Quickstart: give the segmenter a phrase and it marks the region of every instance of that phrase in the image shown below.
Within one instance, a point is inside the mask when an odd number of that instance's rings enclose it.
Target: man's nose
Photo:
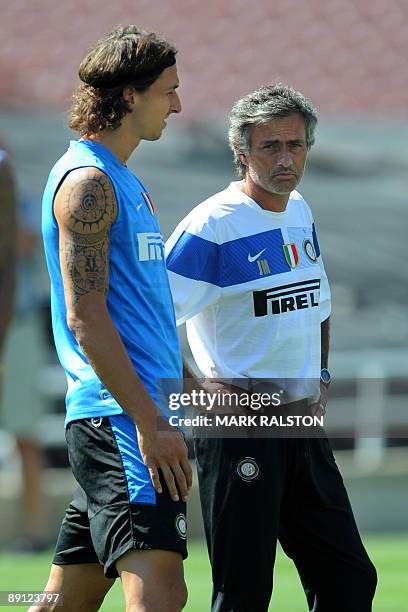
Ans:
[[[289,150],[285,149],[283,149],[280,154],[278,161],[278,164],[286,168],[293,166],[293,160]]]
[[[176,113],[180,113],[182,108],[179,96],[176,91],[173,95],[172,97],[171,110],[171,112]]]

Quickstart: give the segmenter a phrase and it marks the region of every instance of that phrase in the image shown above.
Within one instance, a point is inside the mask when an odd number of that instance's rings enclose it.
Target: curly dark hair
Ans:
[[[174,64],[177,51],[171,43],[154,33],[141,30],[133,25],[124,26],[120,25],[111,30],[90,49],[81,62],[79,69],[79,77],[82,82],[73,95],[73,103],[69,113],[69,126],[81,135],[94,134],[106,129],[117,129],[125,115],[131,111],[123,96],[123,88],[127,85],[132,85],[137,91],[144,92],[160,75],[164,69]]]

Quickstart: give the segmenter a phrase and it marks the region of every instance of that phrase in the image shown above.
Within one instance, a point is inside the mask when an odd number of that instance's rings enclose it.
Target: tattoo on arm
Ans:
[[[80,180],[70,182],[64,189],[61,202],[61,211],[64,224],[64,238],[61,242],[61,264],[66,266],[72,305],[76,304],[83,295],[94,291],[107,294],[109,285],[109,232],[114,216],[116,204],[113,189],[109,179],[98,170],[87,168],[85,177]]]
[[[104,240],[93,245],[87,246],[79,245],[74,242],[67,242],[65,246],[65,256],[73,287],[73,301],[75,304],[79,297],[93,290],[107,294],[108,286],[108,267],[106,263],[108,247],[108,240]]]

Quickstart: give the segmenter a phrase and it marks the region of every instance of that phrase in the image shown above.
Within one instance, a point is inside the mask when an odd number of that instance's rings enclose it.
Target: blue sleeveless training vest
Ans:
[[[46,258],[51,282],[51,300],[53,332],[58,356],[68,379],[66,424],[75,419],[121,414],[123,410],[97,377],[67,325],[65,300],[59,261],[59,230],[53,211],[53,203],[56,192],[65,176],[73,169],[90,166],[98,168],[110,178],[115,191],[118,207],[118,215],[110,230],[109,287],[107,302],[109,312],[137,373],[164,415],[168,416],[168,403],[162,388],[170,389],[163,381],[171,379],[170,391],[180,391],[182,375],[182,365],[172,299],[166,270],[162,237],[152,202],[145,188],[133,173],[125,166],[103,145],[90,141],[72,141],[69,148],[51,170],[43,197],[43,220],[42,224]]]

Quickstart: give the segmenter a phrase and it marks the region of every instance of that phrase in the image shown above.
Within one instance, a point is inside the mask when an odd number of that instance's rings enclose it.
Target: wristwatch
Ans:
[[[322,368],[321,370],[320,377],[320,381],[328,387],[330,385],[331,381],[331,376],[330,371],[326,368]]]

